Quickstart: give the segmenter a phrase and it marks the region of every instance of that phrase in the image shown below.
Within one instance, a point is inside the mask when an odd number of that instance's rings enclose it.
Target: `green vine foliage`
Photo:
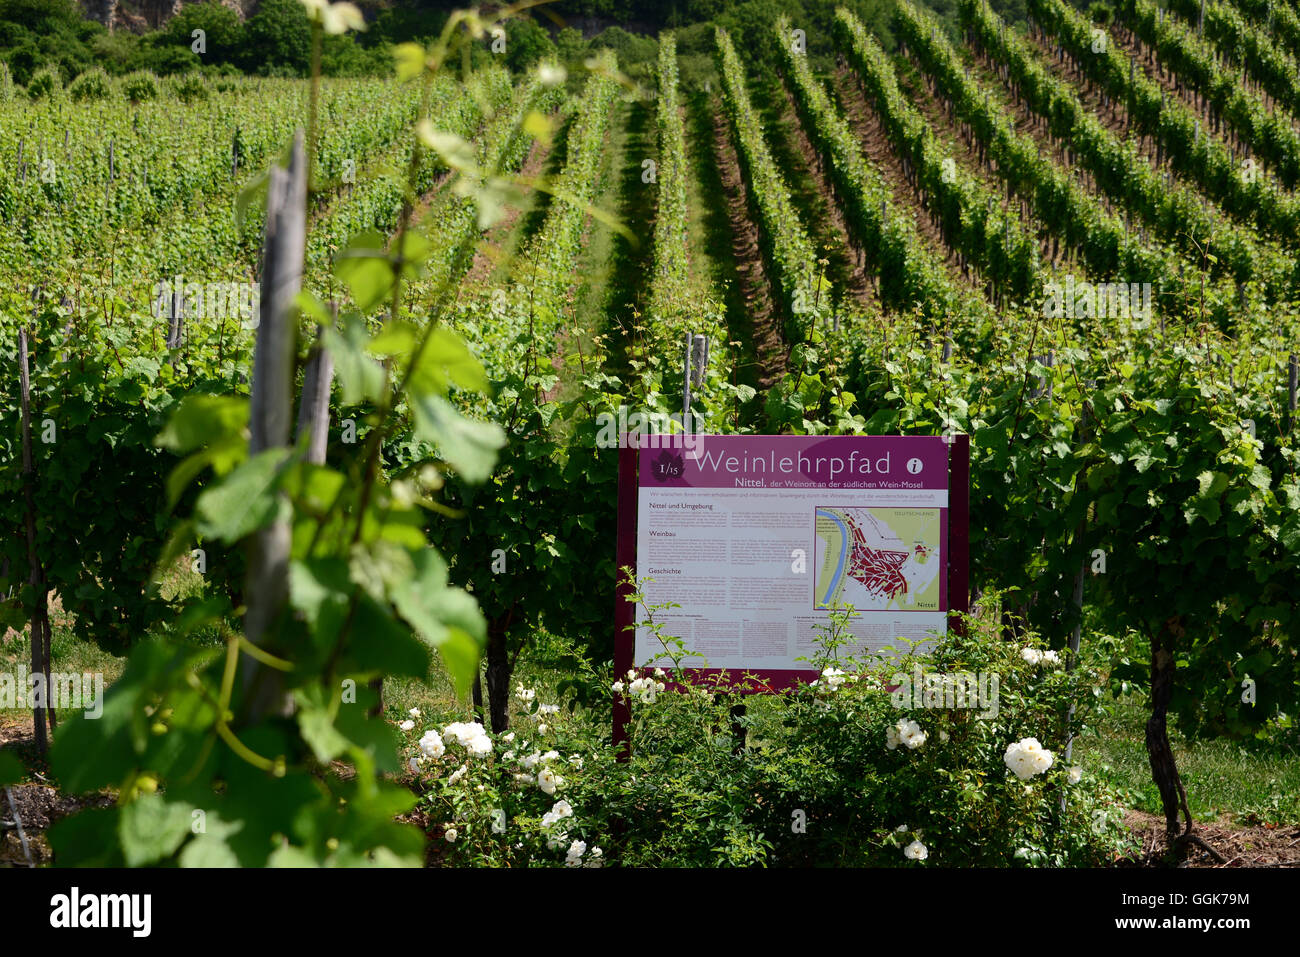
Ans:
[[[117,803],[59,821],[50,836],[60,863],[114,865],[420,865],[424,835],[396,819],[414,805],[415,796],[386,777],[399,766],[395,731],[377,715],[370,681],[383,676],[424,677],[435,649],[462,696],[471,685],[486,638],[487,623],[473,596],[449,583],[450,563],[425,535],[426,515],[447,513],[437,496],[451,474],[466,484],[489,479],[507,437],[499,425],[461,414],[462,398],[488,391],[484,364],[443,320],[440,297],[415,294],[456,280],[440,270],[426,224],[412,214],[423,163],[465,164],[465,142],[429,113],[438,76],[454,51],[491,25],[472,12],[460,12],[429,48],[408,45],[397,50],[399,79],[419,87],[421,121],[412,129],[408,187],[391,243],[376,244],[372,235],[359,235],[335,257],[335,275],[347,292],[336,320],[328,306],[307,291],[296,298],[302,321],[325,326],[343,402],[353,416],[359,442],[351,447],[333,441],[324,466],[307,460],[306,441],[249,454],[249,402],[238,395],[194,395],[176,406],[157,441],[182,459],[169,480],[174,495],[198,479],[198,489],[158,563],[163,569],[197,542],[249,553],[280,528],[288,541],[287,587],[254,645],[227,613],[236,597],[213,588],[188,604],[171,637],[137,643],[97,722],[78,717],[60,729],[50,760],[62,785],[73,793],[114,787]],[[464,173],[467,199],[481,206],[500,199],[501,181]],[[407,469],[383,469],[383,449],[399,433],[410,436]],[[316,43],[334,23],[327,17],[314,25]],[[201,640],[205,629],[221,640]]]

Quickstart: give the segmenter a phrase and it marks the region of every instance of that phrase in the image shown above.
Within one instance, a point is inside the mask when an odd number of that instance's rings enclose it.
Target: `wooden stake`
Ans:
[[[301,131],[297,132],[288,169],[272,164],[268,184],[262,276],[263,301],[256,342],[250,408],[250,456],[289,444],[291,422],[296,330],[294,302],[301,286],[306,232],[306,161]],[[288,599],[289,523],[279,520],[253,534],[250,546],[245,592],[245,635],[253,644],[263,644]],[[244,672],[251,720],[267,714],[288,714],[292,707],[279,674],[247,657]]]
[[[324,326],[318,326],[316,343],[311,350],[306,364],[295,437],[295,442],[301,442],[304,435],[309,436],[305,461],[317,465],[325,465],[329,423],[329,401],[333,370],[332,357],[324,345]]]
[[[48,751],[48,738],[46,728],[46,706],[50,690],[46,650],[46,629],[42,618],[47,613],[46,593],[43,570],[36,550],[36,521],[34,495],[34,472],[31,439],[30,386],[27,329],[20,328],[18,334],[22,444],[22,467],[25,510],[25,527],[30,574],[29,581],[34,593],[34,603],[29,626],[31,675],[33,682],[40,678],[44,679],[44,687],[33,709],[35,745],[39,753],[45,755]]]

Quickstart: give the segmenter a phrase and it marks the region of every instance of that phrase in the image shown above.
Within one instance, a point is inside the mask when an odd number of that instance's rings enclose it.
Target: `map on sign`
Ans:
[[[940,580],[944,562],[940,553],[941,520],[939,508],[849,507],[828,505],[815,508],[816,553],[813,606],[820,611],[839,605],[851,605],[857,610],[937,611],[940,607]]]

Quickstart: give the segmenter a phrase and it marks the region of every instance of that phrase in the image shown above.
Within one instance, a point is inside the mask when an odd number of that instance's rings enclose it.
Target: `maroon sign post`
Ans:
[[[833,609],[851,604],[855,611],[847,626],[855,654],[876,653],[902,637],[918,643],[962,626],[960,615],[969,609],[969,436],[723,436],[697,435],[687,439],[650,436],[620,450],[618,518],[615,668],[617,675],[669,663],[648,629],[636,628],[645,611],[629,600],[635,588],[623,569],[644,585],[645,604],[680,606],[657,612],[656,623],[708,662],[705,667],[685,669],[690,676],[742,692],[777,692],[818,677],[803,659],[814,655],[819,630]],[[630,713],[626,697],[618,695],[614,707],[614,743],[626,744]]]

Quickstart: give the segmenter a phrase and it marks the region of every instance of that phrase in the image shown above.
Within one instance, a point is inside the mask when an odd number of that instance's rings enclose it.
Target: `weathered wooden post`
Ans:
[[[1288,434],[1294,425],[1297,407],[1297,388],[1300,369],[1296,354],[1292,353],[1288,358],[1288,411],[1285,430]]]
[[[318,465],[325,464],[329,422],[329,403],[333,370],[332,357],[324,345],[324,327],[317,327],[317,341],[310,353],[306,364],[295,437],[295,442],[301,442],[304,435],[309,436],[305,461]]]
[[[289,445],[292,410],[292,390],[296,344],[296,310],[294,302],[301,286],[306,236],[306,164],[301,130],[295,136],[289,168],[271,165],[267,192],[260,320],[256,337],[250,413],[250,456]],[[288,521],[278,520],[254,533],[251,541],[245,589],[246,610],[244,634],[252,644],[263,644],[287,601],[290,530]],[[248,708],[251,719],[267,713],[285,714],[291,708],[278,673],[247,658],[244,669],[244,686],[249,695]]]
[[[50,687],[45,616],[47,611],[45,581],[36,546],[36,517],[34,495],[34,472],[31,438],[30,399],[30,380],[28,350],[28,334],[26,328],[20,328],[18,333],[23,491],[25,507],[25,531],[30,572],[28,581],[33,590],[33,609],[29,626],[32,704],[35,742],[38,752],[43,755],[48,751],[46,716]]]

